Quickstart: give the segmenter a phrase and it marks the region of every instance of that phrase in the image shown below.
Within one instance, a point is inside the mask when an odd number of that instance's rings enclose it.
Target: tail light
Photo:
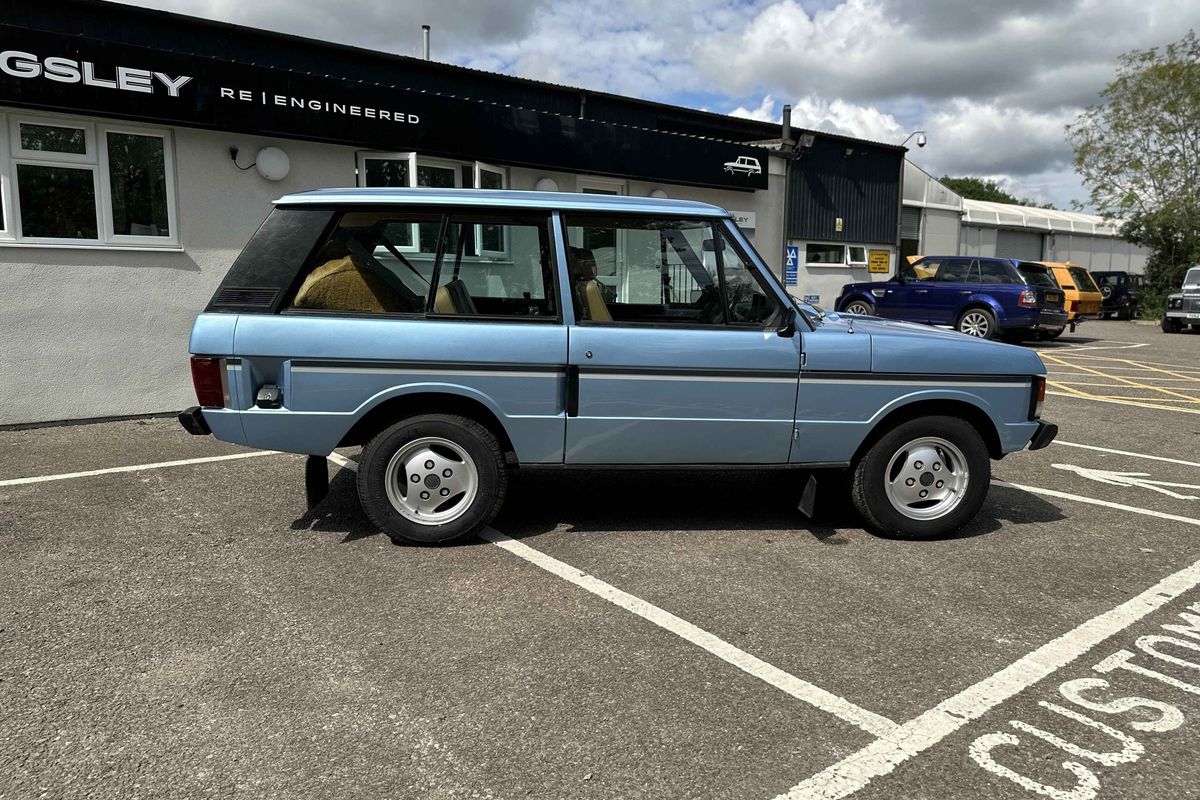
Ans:
[[[1038,307],[1038,296],[1036,290],[1025,290],[1021,292],[1019,299],[1019,305],[1027,307]]]
[[[1045,376],[1033,376],[1030,406],[1030,419],[1035,420],[1040,419],[1045,401],[1047,384]]]
[[[191,356],[191,374],[199,406],[210,408],[222,408],[228,406],[228,392],[224,359],[199,356]]]

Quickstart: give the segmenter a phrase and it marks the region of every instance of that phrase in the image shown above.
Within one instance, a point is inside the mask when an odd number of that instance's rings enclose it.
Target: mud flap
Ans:
[[[309,455],[306,461],[305,470],[305,484],[307,507],[310,510],[314,508],[327,496],[329,484],[328,469],[328,461],[326,457]]]
[[[810,473],[807,478],[798,506],[798,510],[807,518],[811,519],[814,511],[817,483],[816,476]]]

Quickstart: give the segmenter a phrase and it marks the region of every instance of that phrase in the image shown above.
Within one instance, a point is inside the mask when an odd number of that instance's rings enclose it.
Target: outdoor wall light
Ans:
[[[535,190],[540,191],[544,191],[555,192],[559,191],[559,187],[557,183],[553,178],[547,177],[543,177],[538,179],[534,187]]]
[[[243,167],[236,163],[240,149],[235,146],[229,148],[230,156],[237,168],[243,171],[255,168],[262,178],[271,181],[279,181],[285,179],[290,171],[290,159],[282,149],[272,146],[264,147],[258,151],[253,164]]]

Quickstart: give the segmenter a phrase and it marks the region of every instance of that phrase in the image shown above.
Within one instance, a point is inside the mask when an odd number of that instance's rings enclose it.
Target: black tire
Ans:
[[[944,535],[957,529],[975,517],[987,496],[991,473],[990,456],[980,433],[969,423],[959,417],[927,416],[901,423],[877,439],[854,465],[851,494],[854,505],[870,527],[880,533],[902,539],[923,539]],[[889,465],[904,452],[913,443],[929,439],[947,442],[958,450],[958,454],[942,460],[941,466],[950,471],[949,462],[961,460],[965,466],[966,480],[956,502],[947,504],[944,512],[930,519],[916,519],[899,510],[889,495]],[[916,461],[926,467],[919,478],[917,488],[935,485],[925,483],[925,475],[954,475],[948,471],[933,472],[930,464]],[[909,507],[909,514],[921,512],[915,505]],[[906,480],[902,469],[895,481]],[[894,482],[897,491],[904,491]],[[916,503],[935,502],[917,500]]]
[[[1039,338],[1046,341],[1054,340],[1060,337],[1064,332],[1066,328],[1062,328],[1058,329],[1041,331]]]
[[[1181,332],[1182,325],[1178,319],[1167,317],[1163,317],[1161,324],[1161,330],[1165,333],[1173,334]]]
[[[846,304],[842,310],[846,313],[869,315],[873,316],[876,315],[876,309],[873,303],[860,298],[856,298]],[[853,310],[858,306],[863,310]]]
[[[454,415],[429,414],[412,417],[393,424],[374,437],[364,449],[357,477],[359,498],[367,517],[395,542],[428,544],[443,543],[478,532],[495,518],[504,500],[507,489],[507,477],[503,452],[495,436],[485,427],[473,419]],[[475,497],[467,503],[468,493],[464,493],[460,515],[444,522],[418,522],[405,516],[388,496],[388,479],[389,465],[402,449],[419,440],[432,440],[434,448],[463,462],[464,475],[475,469]],[[416,490],[435,492],[441,484],[435,470],[414,484]],[[444,441],[461,450],[462,454],[446,449],[439,443]],[[407,491],[409,482],[403,480]]]
[[[996,338],[998,334],[998,327],[995,314],[989,309],[981,307],[972,307],[963,311],[955,322],[955,330],[961,333],[989,340]],[[981,333],[972,333],[973,330],[983,331]]]

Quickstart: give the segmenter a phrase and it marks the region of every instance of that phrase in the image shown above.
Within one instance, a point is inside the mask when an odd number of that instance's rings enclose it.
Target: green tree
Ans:
[[[1067,136],[1075,151],[1074,165],[1090,192],[1090,203],[1102,216],[1123,221],[1122,234],[1129,240],[1153,251],[1146,267],[1153,297],[1178,288],[1187,267],[1200,261],[1200,41],[1192,30],[1181,39],[1164,47],[1132,51],[1120,56],[1116,79],[1101,92],[1102,102],[1085,110],[1073,124],[1067,126]]]
[[[1039,206],[1033,201],[1019,198],[1004,189],[994,180],[968,176],[959,177],[943,176],[939,180],[953,191],[966,199],[1048,208],[1053,208],[1052,205]]]

